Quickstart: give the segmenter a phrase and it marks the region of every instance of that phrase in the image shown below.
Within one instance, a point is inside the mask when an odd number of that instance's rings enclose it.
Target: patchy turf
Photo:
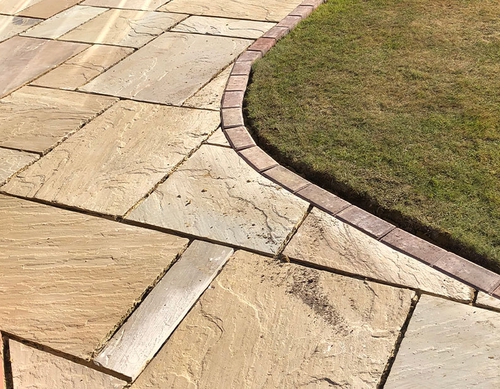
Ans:
[[[260,145],[282,162],[324,187],[403,227],[494,270],[500,271],[500,2],[487,0],[329,0],[272,49],[265,58],[256,63],[246,99],[246,114],[249,125]]]

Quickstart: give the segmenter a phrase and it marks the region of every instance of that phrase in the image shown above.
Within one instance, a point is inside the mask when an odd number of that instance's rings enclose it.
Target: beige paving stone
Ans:
[[[166,30],[185,18],[187,15],[179,14],[130,10],[111,9],[101,15],[70,32],[62,37],[63,40],[67,40],[94,43],[100,43],[138,48],[144,45]]]
[[[21,169],[39,158],[37,154],[28,153],[20,151],[0,148],[0,185],[4,184],[7,179]]]
[[[13,15],[41,1],[42,0],[0,0],[0,13]]]
[[[78,43],[63,42],[25,37],[14,37],[6,41],[0,43],[0,98],[4,96],[40,75],[57,66],[68,59],[79,53],[89,46]]]
[[[82,24],[92,19],[106,11],[106,9],[86,6],[79,6],[77,5],[66,10],[46,20],[24,33],[23,35],[39,38],[55,39],[58,38]]]
[[[268,253],[274,253],[296,224],[303,216],[307,208],[307,203],[284,190],[261,176],[250,167],[231,149],[207,145],[203,145],[189,160],[184,163],[141,204],[129,215],[130,219],[195,235]]]
[[[313,209],[299,229],[283,253],[291,258],[321,266],[378,280],[421,290],[431,293],[465,301],[471,301],[473,294],[472,289],[418,261],[398,252],[358,230],[319,210]]]
[[[173,12],[183,12],[198,15],[215,16],[239,19],[244,19],[268,21],[274,21],[279,22],[301,3],[301,0],[270,0],[263,2],[259,0],[215,0],[208,2],[204,0],[172,0],[158,10]]]
[[[240,251],[229,262],[148,367],[133,385],[131,389],[160,388],[270,388],[324,388],[335,387],[364,389],[376,387],[408,313],[413,292],[357,280],[291,264],[281,264],[266,258]]]
[[[229,78],[231,70],[231,66],[229,66],[206,85],[187,100],[183,105],[188,107],[219,110],[221,106],[221,101],[225,87]]]
[[[220,128],[214,132],[207,140],[206,142],[207,144],[221,146],[230,147],[230,145],[221,129]]]
[[[180,105],[229,65],[252,41],[242,39],[166,32],[147,45],[92,81],[82,89],[86,91],[108,94],[145,101]]]
[[[384,388],[389,389],[416,388],[426,389],[443,388],[500,388],[499,362],[500,358],[500,313],[424,295],[418,303]]]
[[[132,48],[98,45],[93,45],[85,51],[74,57],[58,67],[34,81],[32,85],[73,90],[85,84],[133,52]]]
[[[88,389],[92,388],[107,389],[122,389],[127,383],[127,382],[85,366],[40,350],[34,348],[12,340],[9,343],[12,366],[13,383],[15,388],[59,389]]]
[[[47,19],[79,3],[82,0],[42,0],[27,8],[20,12],[20,15],[28,17]]]
[[[107,220],[5,196],[0,195],[0,270],[3,279],[0,285],[0,323],[2,330],[58,350],[86,359],[102,344],[140,298],[145,291],[187,245],[187,240],[167,234],[122,224]]]
[[[144,196],[213,131],[219,126],[219,113],[210,111],[156,105],[129,101],[121,101],[41,159],[9,182],[2,189],[7,192],[27,197],[33,197],[97,212],[115,215],[122,215]]]
[[[133,9],[151,11],[155,10],[165,3],[170,0],[86,0],[81,4],[95,6],[112,8],[129,9]]]
[[[479,291],[477,297],[476,304],[481,307],[487,308],[491,308],[496,310],[500,310],[500,299],[494,297],[487,294],[483,292]]]
[[[256,39],[260,37],[275,25],[275,23],[263,22],[247,20],[243,20],[197,16],[191,16],[176,26],[172,31],[213,35],[218,35],[245,38]]]
[[[109,97],[90,95],[81,93],[26,86],[0,101],[0,146],[15,148],[28,151],[43,153],[70,134],[77,131],[80,127],[113,104],[117,99]]]
[[[37,24],[42,21],[39,19],[30,18],[14,16],[0,15],[0,42],[5,40],[20,33]]]

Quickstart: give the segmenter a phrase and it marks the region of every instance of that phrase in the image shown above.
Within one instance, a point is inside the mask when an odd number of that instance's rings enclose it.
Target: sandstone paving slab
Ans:
[[[144,293],[187,246],[188,240],[167,234],[122,224],[116,222],[6,196],[0,195],[0,272],[2,279],[0,286],[0,329],[17,336],[81,358],[89,359],[127,315]]]
[[[106,9],[93,7],[76,5],[44,21],[26,32],[22,35],[40,38],[54,39],[58,38],[82,24],[99,15],[106,11]]]
[[[212,80],[197,92],[193,96],[186,100],[183,106],[206,109],[219,110],[221,106],[221,100],[224,93],[224,90],[230,75],[231,68],[230,66],[225,69]]]
[[[39,19],[23,17],[16,16],[0,15],[0,42],[3,41],[20,33],[41,22],[41,20]]]
[[[129,214],[129,219],[210,239],[256,250],[267,253],[275,253],[281,244],[297,223],[304,215],[307,208],[307,203],[266,179],[252,169],[231,149],[207,145],[203,145],[142,203]]]
[[[224,69],[243,51],[251,44],[251,40],[223,37],[166,32],[85,86],[82,90],[112,95],[144,101],[180,105],[205,85]]]
[[[404,286],[463,301],[471,301],[473,296],[473,290],[464,284],[449,277],[416,260],[396,251],[353,227],[340,221],[320,210],[313,209],[285,249],[284,254],[297,260],[381,281]]]
[[[0,13],[5,14],[9,14],[11,15],[16,14],[25,9],[41,1],[42,0],[0,0]]]
[[[36,154],[13,150],[0,148],[0,185],[4,184],[7,179],[21,169],[26,166],[38,159],[39,156]]]
[[[136,10],[127,10],[111,9],[99,16],[75,29],[62,37],[63,40],[79,41],[82,42],[107,44],[132,47],[137,48],[144,45],[186,17],[186,15],[169,13],[140,11]]]
[[[500,313],[424,295],[418,303],[402,342],[384,388],[389,389],[420,388],[469,388],[476,387],[493,389],[500,387],[499,362],[500,358]]]
[[[0,100],[0,146],[40,153],[44,153],[63,139],[77,130],[117,101],[115,98],[91,95],[75,92],[66,91],[26,86],[16,91],[10,95]]]
[[[245,19],[267,21],[274,21],[278,22],[290,13],[296,7],[301,3],[301,0],[271,0],[263,2],[259,0],[215,0],[208,2],[204,0],[172,0],[158,10],[173,12],[182,12],[197,15],[214,16],[239,19]]]
[[[82,0],[42,0],[38,2],[20,12],[19,15],[30,17],[38,18],[47,19],[79,3]]]
[[[155,105],[130,101],[120,101],[33,165],[12,179],[2,189],[7,192],[26,197],[32,197],[79,208],[112,215],[123,215],[142,198],[178,164],[207,138],[219,126],[219,113],[212,111]]]
[[[4,96],[40,75],[57,66],[68,59],[79,53],[89,46],[79,43],[65,42],[17,36],[0,43],[0,98]]]
[[[498,310],[500,310],[500,299],[497,298],[489,295],[483,292],[479,291],[477,297],[476,301],[476,305],[481,307],[493,309]]]
[[[34,348],[10,339],[9,344],[14,388],[60,389],[85,389],[96,388],[103,389],[122,389],[127,383],[127,382],[101,372],[95,370],[91,368]]]
[[[219,146],[230,147],[230,145],[221,129],[219,127],[206,141],[207,144]]]
[[[275,23],[248,20],[244,20],[198,16],[191,16],[177,25],[172,31],[213,35],[218,35],[245,38],[256,39],[263,35],[267,31],[273,27]]]
[[[376,388],[410,308],[413,291],[375,284],[291,264],[284,264],[250,253],[239,251],[230,260],[159,353],[133,385],[131,389],[160,388],[305,388]]]
[[[155,10],[170,0],[86,0],[81,4],[102,7],[114,8],[127,9],[133,9],[151,11]]]
[[[73,90],[85,84],[133,52],[133,48],[129,48],[114,46],[94,45],[89,48],[48,73],[35,80],[31,85]]]

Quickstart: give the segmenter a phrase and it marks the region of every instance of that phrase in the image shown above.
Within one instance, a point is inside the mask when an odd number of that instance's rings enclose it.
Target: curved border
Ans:
[[[232,148],[251,166],[259,173],[316,207],[344,222],[349,224],[385,244],[440,271],[472,287],[500,299],[500,275],[493,272],[411,234],[355,206],[333,194],[313,184],[279,164],[259,147],[255,143],[245,126],[243,115],[243,101],[253,62],[263,57],[276,43],[280,39],[289,33],[299,22],[308,17],[324,0],[304,0],[301,4],[276,25],[253,43],[235,62],[223,94],[221,106],[221,127]]]

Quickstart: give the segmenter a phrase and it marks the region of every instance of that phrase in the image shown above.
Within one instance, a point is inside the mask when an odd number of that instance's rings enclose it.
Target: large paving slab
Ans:
[[[47,19],[79,3],[82,0],[42,0],[38,2],[20,12],[20,15],[28,17]]]
[[[204,0],[172,0],[158,10],[173,12],[181,12],[198,15],[202,15],[223,17],[239,19],[244,19],[268,21],[274,21],[278,22],[285,17],[296,7],[301,3],[301,0],[269,0],[264,2],[260,0],[248,0],[244,1],[238,0],[215,0],[208,2]]]
[[[407,330],[384,388],[391,389],[417,388],[421,389],[448,388],[500,388],[499,364],[500,356],[500,313],[424,295],[418,303]]]
[[[10,340],[9,343],[14,388],[59,389],[89,389],[93,388],[97,389],[122,389],[127,383],[127,382],[85,366],[23,344],[16,341]]]
[[[13,15],[41,1],[42,0],[0,0],[0,13]]]
[[[400,330],[408,314],[413,292],[406,290],[375,284],[291,264],[281,264],[267,258],[241,251],[229,260],[221,274],[217,277],[159,353],[133,385],[131,389],[160,388],[270,388],[328,388],[334,386],[359,389],[376,387],[393,349]]]
[[[126,9],[132,9],[152,11],[158,8],[170,0],[86,0],[81,4],[102,7]]]
[[[74,92],[26,86],[16,91],[10,95],[0,100],[0,146],[8,147],[33,152],[44,153],[66,137],[76,131],[86,123],[101,113],[118,99],[101,96],[97,96]]]
[[[53,68],[87,48],[89,46],[81,43],[64,42],[17,36],[0,43],[0,98],[18,88],[42,74]]]
[[[0,329],[18,336],[82,358],[88,359],[122,321],[143,294],[186,247],[188,240],[162,233],[125,225],[111,221],[5,196],[0,195],[0,272],[2,279],[0,286]]]
[[[180,105],[229,65],[252,41],[244,39],[166,32],[82,88],[86,91],[107,94],[144,101]]]
[[[222,97],[231,72],[231,65],[225,69],[206,85],[184,102],[183,106],[206,109],[216,110],[220,110]]]
[[[464,301],[471,301],[473,294],[472,289],[465,285],[412,258],[398,252],[358,230],[317,209],[313,209],[299,229],[285,250],[284,254],[297,260],[390,283],[404,286]]]
[[[180,21],[184,19],[187,15],[179,14],[130,10],[111,9],[101,15],[70,32],[61,38],[65,40],[116,45],[132,47],[137,48],[142,46]]]
[[[14,16],[0,15],[0,42],[20,33],[41,22],[41,20],[39,19],[22,17]]]
[[[36,154],[28,153],[20,151],[0,148],[0,186],[4,184],[7,179],[21,169],[34,161],[40,157]]]
[[[131,212],[129,219],[174,230],[268,253],[275,253],[284,240],[305,213],[308,204],[261,176],[250,167],[231,149],[207,145],[203,145],[191,158],[184,163],[141,204]]]
[[[219,112],[186,108],[171,107],[128,101],[120,101],[37,162],[11,180],[2,189],[7,192],[22,196],[36,198],[112,215],[123,215],[142,198],[180,162],[206,139],[210,133],[216,130],[219,124]]]
[[[489,295],[483,292],[479,291],[477,296],[476,303],[478,306],[487,308],[492,309],[499,310],[500,312],[500,299],[497,298]]]

